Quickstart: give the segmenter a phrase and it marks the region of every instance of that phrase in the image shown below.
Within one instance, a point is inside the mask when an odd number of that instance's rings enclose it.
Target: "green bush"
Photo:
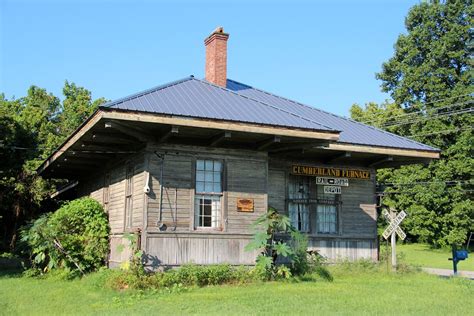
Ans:
[[[290,220],[287,216],[279,214],[275,208],[269,207],[267,212],[261,216],[254,222],[253,227],[255,231],[253,239],[245,248],[246,251],[253,251],[257,250],[259,253],[256,259],[256,265],[253,271],[254,275],[261,280],[280,279],[287,279],[293,275],[302,275],[310,272],[310,265],[307,253],[308,242],[307,237],[294,228],[291,224]],[[282,263],[278,263],[279,257],[289,267],[281,267]]]
[[[59,268],[78,273],[84,273],[96,270],[105,264],[108,252],[108,241],[109,229],[107,216],[102,207],[98,202],[90,198],[82,198],[66,203],[54,213],[44,215],[21,230],[21,239],[28,249],[33,268],[40,269],[43,273]]]
[[[197,286],[199,287],[211,285],[230,284],[238,283],[240,284],[249,282],[254,280],[251,269],[246,267],[233,267],[227,264],[209,265],[204,266],[189,264],[176,269],[169,270],[164,272],[158,272],[141,275],[138,275],[130,271],[117,271],[109,274],[104,284],[108,287],[119,290],[124,289],[139,289],[143,290],[150,289],[159,289],[188,286]]]

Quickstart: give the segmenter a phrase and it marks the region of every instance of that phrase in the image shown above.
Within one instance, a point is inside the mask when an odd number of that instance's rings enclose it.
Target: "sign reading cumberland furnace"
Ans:
[[[299,165],[292,165],[291,172],[293,175],[316,176],[337,177],[357,179],[366,179],[366,180],[370,179],[370,171],[357,169],[334,168],[326,167],[319,167]]]

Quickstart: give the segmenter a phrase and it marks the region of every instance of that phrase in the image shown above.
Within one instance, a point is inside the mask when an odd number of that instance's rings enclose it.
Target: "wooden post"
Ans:
[[[396,270],[397,263],[396,252],[396,234],[395,230],[394,230],[391,235],[391,245],[392,251],[391,255],[392,259],[392,269],[395,270]],[[395,211],[392,208],[390,211],[390,215],[393,221],[395,219],[396,215]]]
[[[397,263],[396,252],[396,234],[394,231],[391,236],[392,256],[392,269],[395,270],[396,270]]]

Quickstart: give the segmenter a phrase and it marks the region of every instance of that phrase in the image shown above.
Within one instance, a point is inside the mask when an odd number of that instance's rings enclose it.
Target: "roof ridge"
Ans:
[[[260,100],[255,99],[251,97],[243,95],[227,88],[225,87],[219,86],[205,80],[199,79],[194,77],[190,78],[193,79],[205,84],[207,84],[213,87],[219,88],[225,91],[236,95],[253,101],[280,111],[291,115],[310,122],[324,127],[330,130],[330,131],[341,132],[341,131],[335,129],[323,124],[313,120],[307,118],[292,112],[282,109],[281,108],[274,105],[269,104]],[[248,86],[248,87],[253,88],[253,87]]]
[[[411,139],[410,138],[401,136],[370,125],[364,124],[360,122],[353,120],[353,119],[338,115],[324,110],[307,105],[297,101],[293,100],[256,88],[252,86],[247,85],[231,79],[227,79],[227,80],[250,88],[266,94],[271,96],[285,100],[303,107],[322,112],[331,115],[340,119],[346,120],[375,130],[407,141],[420,145],[428,147],[435,150],[440,151],[440,149],[433,147]]]
[[[148,94],[167,88],[181,83],[190,80],[194,78],[191,74],[191,76],[187,77],[160,85],[135,93],[118,99],[107,102],[105,104],[98,106],[101,107],[111,107],[117,105],[121,103],[135,99],[144,95]]]

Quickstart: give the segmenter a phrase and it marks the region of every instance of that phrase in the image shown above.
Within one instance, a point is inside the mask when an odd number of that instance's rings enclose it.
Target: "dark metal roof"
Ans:
[[[338,142],[352,144],[378,146],[419,150],[434,151],[440,151],[438,149],[380,129],[354,121],[350,119],[338,116],[334,114],[278,96],[232,80],[227,80],[227,88],[240,94],[272,105],[284,110],[291,112],[316,122],[324,122],[325,125],[337,130],[341,131]]]
[[[331,132],[340,132],[339,142],[343,143],[431,151],[440,151],[435,148],[337,115],[272,94],[232,80],[227,80],[227,87],[223,88],[191,76],[180,80],[156,87],[133,95],[104,104],[101,108],[106,108],[190,117],[243,122],[307,129]]]
[[[192,76],[184,79],[160,86],[114,101],[104,104],[101,108],[107,108],[181,116],[261,124],[334,132],[338,131],[313,120],[279,107],[241,95],[233,91],[212,84],[206,81],[197,79]]]

